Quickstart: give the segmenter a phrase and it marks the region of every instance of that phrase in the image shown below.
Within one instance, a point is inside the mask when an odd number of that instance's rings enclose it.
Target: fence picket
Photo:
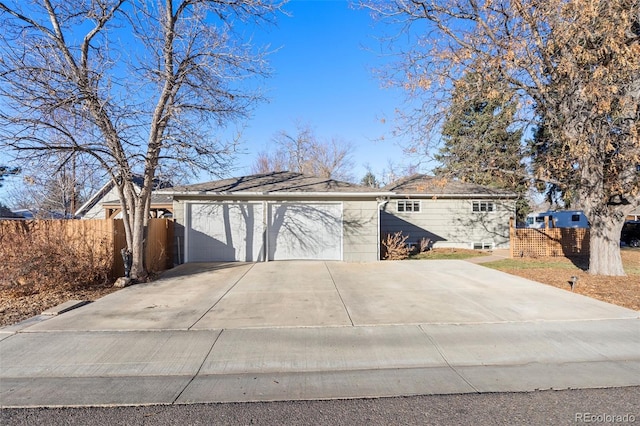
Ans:
[[[112,275],[116,277],[124,275],[124,268],[120,250],[126,246],[123,220],[114,220],[94,219],[92,220],[0,220],[0,244],[3,236],[16,232],[43,233],[52,233],[65,236],[66,243],[81,246],[91,247],[93,251],[87,249],[87,252],[98,253],[108,256],[112,259]],[[145,256],[145,266],[149,272],[159,272],[172,267],[173,259],[172,255],[173,241],[173,221],[169,219],[150,219],[147,234],[147,244]]]

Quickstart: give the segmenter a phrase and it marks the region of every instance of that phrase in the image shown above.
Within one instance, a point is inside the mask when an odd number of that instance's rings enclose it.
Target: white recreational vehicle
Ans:
[[[545,228],[545,221],[549,228],[589,228],[588,220],[582,211],[545,211],[547,212],[533,213],[529,214],[526,219],[526,228]]]

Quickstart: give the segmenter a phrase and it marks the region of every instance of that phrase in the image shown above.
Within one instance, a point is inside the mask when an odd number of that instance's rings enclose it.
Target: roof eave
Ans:
[[[280,198],[284,197],[299,198],[316,198],[321,197],[325,198],[332,197],[370,198],[391,197],[395,193],[387,192],[299,192],[287,192],[283,191],[261,192],[247,192],[243,191],[233,192],[201,191],[177,191],[165,194],[177,197],[233,197],[256,198]]]
[[[393,193],[392,197],[397,198],[401,197],[406,198],[406,197],[437,198],[484,198],[482,197],[516,199],[518,199],[518,194],[511,193],[506,194],[490,193],[464,194],[455,193],[451,194],[447,193]]]

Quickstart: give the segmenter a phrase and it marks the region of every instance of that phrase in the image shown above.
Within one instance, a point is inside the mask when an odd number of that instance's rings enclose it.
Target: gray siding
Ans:
[[[509,218],[514,215],[515,205],[514,200],[491,200],[480,198],[470,199],[420,199],[421,205],[421,212],[397,212],[397,200],[391,200],[383,208],[381,212],[381,237],[400,231],[405,235],[409,235],[407,243],[416,243],[422,238],[429,238],[435,247],[473,248],[474,244],[481,243],[488,244],[494,248],[509,248]],[[491,212],[472,212],[472,201],[493,201],[495,210]]]
[[[85,219],[105,219],[105,211],[102,203],[115,201],[119,201],[118,191],[115,187],[108,192],[90,209],[86,213],[82,218]],[[121,214],[119,214],[117,218],[121,218]]]
[[[378,224],[377,201],[373,200],[365,201],[345,201],[343,204],[344,208],[343,213],[343,260],[352,262],[371,261],[378,260]]]

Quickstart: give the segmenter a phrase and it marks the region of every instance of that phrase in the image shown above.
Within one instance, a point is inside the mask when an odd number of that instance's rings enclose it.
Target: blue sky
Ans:
[[[374,70],[385,66],[390,59],[382,56],[378,39],[384,27],[370,17],[368,11],[352,8],[347,0],[292,0],[284,8],[291,16],[280,15],[276,27],[254,29],[254,39],[257,44],[268,44],[275,52],[268,57],[273,76],[261,82],[269,102],[259,105],[246,123],[238,156],[231,173],[235,176],[249,174],[257,153],[274,149],[272,139],[281,129],[294,135],[297,122],[309,124],[319,139],[328,140],[335,137],[354,145],[352,176],[357,182],[365,175],[367,166],[378,175],[388,166],[390,160],[397,165],[405,163],[399,141],[390,135],[394,127],[395,108],[401,107],[405,95],[398,89],[383,88],[383,83],[374,75]],[[0,189],[0,202],[10,204],[7,194],[12,186],[21,186],[21,177],[6,179],[4,188]],[[202,175],[199,180],[212,179],[207,175]]]
[[[397,164],[403,161],[402,150],[391,136],[394,124],[394,109],[401,106],[403,95],[398,89],[383,88],[382,83],[374,74],[374,69],[382,67],[388,60],[378,53],[380,45],[376,37],[376,24],[365,10],[356,10],[346,1],[317,1],[294,0],[285,6],[291,17],[280,16],[277,27],[260,34],[258,40],[280,49],[269,57],[274,76],[264,82],[270,102],[259,106],[244,133],[244,149],[246,153],[239,156],[234,175],[249,173],[256,153],[273,147],[272,138],[280,129],[294,133],[296,121],[310,124],[320,139],[339,138],[355,145],[353,174],[359,179],[366,173],[365,165],[369,165],[374,172],[381,172],[390,160]]]

